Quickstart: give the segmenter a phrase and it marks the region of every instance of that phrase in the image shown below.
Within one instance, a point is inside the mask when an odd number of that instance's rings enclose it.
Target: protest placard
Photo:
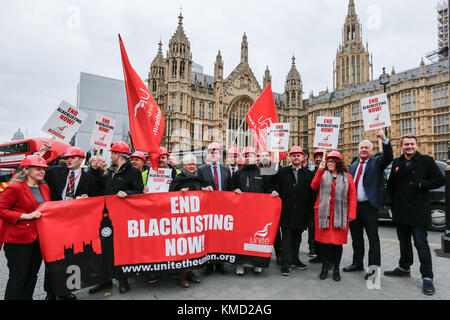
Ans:
[[[340,117],[336,117],[318,116],[316,120],[314,142],[314,148],[333,149],[337,149],[338,144],[339,134],[341,119]]]
[[[377,95],[367,98],[361,99],[362,114],[364,125],[365,131],[369,131],[372,130],[391,126],[391,122],[388,102],[387,93]]]
[[[115,120],[107,117],[101,114],[97,114],[92,133],[90,144],[95,147],[99,149],[105,149],[110,147],[113,138],[115,125]]]
[[[273,152],[287,152],[289,147],[290,125],[290,123],[272,123],[269,129],[268,136],[268,151]]]
[[[80,110],[63,100],[45,124],[42,129],[45,132],[50,134],[54,137],[58,138],[65,141],[69,143],[72,138],[76,133],[87,116],[87,113]]]
[[[147,185],[149,188],[149,193],[157,193],[168,192],[170,184],[169,181],[172,180],[171,173],[172,175],[172,169],[168,168],[160,168],[159,167],[157,171],[154,171],[151,167],[149,170]]]

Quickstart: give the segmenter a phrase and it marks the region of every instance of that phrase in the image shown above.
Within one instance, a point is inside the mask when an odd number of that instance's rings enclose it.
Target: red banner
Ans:
[[[114,266],[125,266],[197,259],[213,253],[221,254],[224,258],[210,259],[226,261],[228,255],[250,256],[270,259],[278,227],[281,205],[281,200],[266,194],[245,193],[238,195],[232,192],[203,192],[199,191],[186,193],[176,192],[131,196],[123,199],[113,196],[43,203],[38,209],[43,215],[37,221],[41,249],[45,262],[54,262],[65,258],[69,249],[71,255],[81,254],[88,247],[92,254],[100,255],[107,239],[113,239]]]
[[[130,130],[134,148],[139,151],[148,152],[152,167],[156,171],[158,167],[159,151],[160,143],[165,129],[164,117],[156,102],[151,95],[148,89],[131,65],[121,38],[119,34],[119,39],[123,65],[125,83],[127,95]]]

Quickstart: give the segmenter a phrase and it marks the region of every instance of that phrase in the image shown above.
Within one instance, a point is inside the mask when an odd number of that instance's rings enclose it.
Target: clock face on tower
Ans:
[[[106,238],[110,236],[112,233],[112,229],[109,227],[104,227],[101,231],[101,235]]]

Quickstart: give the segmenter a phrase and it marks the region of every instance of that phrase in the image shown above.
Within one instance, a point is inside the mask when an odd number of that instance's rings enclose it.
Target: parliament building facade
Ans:
[[[254,145],[244,118],[249,109],[265,87],[271,82],[270,70],[266,69],[261,86],[251,69],[249,63],[247,35],[242,36],[240,62],[228,76],[224,77],[224,63],[219,50],[214,63],[214,76],[204,74],[201,66],[193,62],[190,43],[183,27],[183,18],[180,14],[177,28],[171,39],[165,57],[160,42],[158,52],[151,65],[147,80],[149,89],[165,116],[167,128],[161,143],[172,151],[185,151],[201,149],[211,142],[217,141],[227,148],[236,140],[239,147]],[[279,121],[291,123],[290,145],[299,145],[312,152],[316,117],[322,115],[342,117],[338,148],[348,163],[356,156],[359,142],[364,139],[372,140],[376,149],[378,148],[374,131],[365,132],[361,115],[360,100],[383,92],[384,88],[380,83],[378,76],[374,79],[372,57],[362,39],[362,28],[356,13],[354,1],[349,0],[348,11],[342,33],[342,41],[336,53],[333,74],[333,91],[324,90],[315,96],[304,97],[302,81],[293,56],[291,67],[286,76],[284,93],[274,93]],[[394,68],[389,72],[390,82],[386,87],[389,103],[392,125],[387,131],[393,145],[395,157],[400,154],[400,137],[406,134],[415,134],[418,138],[420,152],[431,155],[437,160],[447,160],[447,145],[450,141],[449,118],[449,62],[445,60],[425,65],[423,58],[412,70],[396,73]]]

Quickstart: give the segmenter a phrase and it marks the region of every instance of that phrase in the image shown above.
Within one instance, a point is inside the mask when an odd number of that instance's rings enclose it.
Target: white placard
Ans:
[[[149,193],[157,193],[168,192],[170,184],[169,181],[172,180],[172,169],[168,168],[158,168],[158,171],[156,172],[151,168],[150,167],[148,176],[147,185],[149,188]]]
[[[272,123],[269,129],[268,136],[268,151],[273,152],[287,152],[289,147],[290,127],[290,123]]]
[[[334,117],[318,116],[316,120],[314,142],[314,148],[333,149],[337,149],[339,136],[339,131],[340,127],[341,119],[340,117]]]
[[[388,102],[387,93],[377,95],[367,98],[361,99],[362,114],[364,125],[365,131],[369,131],[372,130],[391,126],[391,122]]]
[[[113,138],[115,125],[115,120],[107,117],[101,114],[97,113],[96,118],[94,125],[90,142],[91,145],[97,148],[104,149],[109,148],[111,144]]]
[[[69,143],[72,138],[76,133],[87,116],[87,113],[83,112],[65,101],[62,101],[61,103],[42,128],[43,131],[50,134],[55,137],[65,141]]]

